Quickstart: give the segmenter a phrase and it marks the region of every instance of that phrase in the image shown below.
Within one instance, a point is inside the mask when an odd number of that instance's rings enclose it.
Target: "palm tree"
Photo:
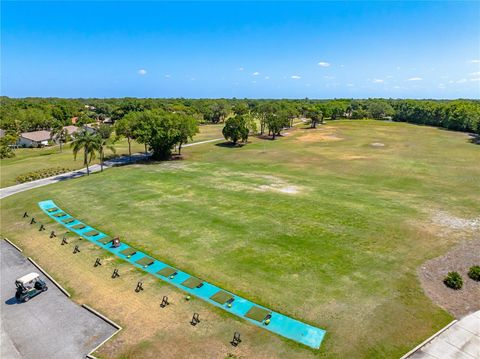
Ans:
[[[51,138],[58,141],[60,150],[61,153],[62,151],[62,143],[66,143],[68,133],[66,129],[64,129],[62,124],[58,121],[52,128],[50,134]]]
[[[87,171],[87,175],[89,175],[89,165],[92,159],[94,159],[97,151],[99,151],[101,139],[98,135],[89,132],[84,130],[77,134],[71,145],[74,155],[74,159],[76,159],[78,153],[82,150],[84,151],[84,165],[86,165]]]
[[[99,140],[98,146],[98,150],[100,157],[101,172],[103,172],[104,160],[104,156],[105,148],[108,148],[115,156],[116,150],[113,143],[108,139],[110,138],[104,138],[100,136],[98,136],[98,142]]]

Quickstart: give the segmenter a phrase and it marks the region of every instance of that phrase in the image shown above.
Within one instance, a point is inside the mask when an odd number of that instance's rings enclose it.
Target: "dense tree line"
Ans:
[[[245,142],[249,133],[258,133],[262,135],[270,135],[273,139],[281,133],[282,129],[292,126],[294,118],[307,118],[314,128],[326,119],[331,120],[344,118],[351,119],[384,119],[443,127],[447,129],[480,133],[480,100],[417,100],[371,99],[360,100],[346,99],[323,100],[301,99],[262,100],[250,99],[142,99],[136,98],[90,99],[29,98],[16,99],[1,96],[0,119],[0,128],[6,131],[8,135],[0,144],[3,148],[15,140],[21,132],[43,129],[48,129],[62,137],[60,127],[71,124],[74,117],[78,126],[108,119],[114,123],[118,123],[116,132],[130,140],[134,139],[151,149],[160,158],[168,155],[176,145],[180,148],[192,135],[197,124],[206,123],[228,123],[224,135],[235,143],[240,140]],[[155,131],[157,138],[147,136],[148,131]],[[8,155],[8,148],[0,150]],[[159,136],[164,136],[159,143]],[[181,122],[177,127],[176,120]]]

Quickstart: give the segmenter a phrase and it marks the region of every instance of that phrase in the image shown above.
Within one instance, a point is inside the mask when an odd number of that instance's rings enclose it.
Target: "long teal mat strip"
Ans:
[[[153,258],[151,265],[143,265],[136,262],[143,258],[147,259],[151,257],[144,253],[135,249],[124,243],[115,249],[110,243],[102,244],[101,240],[107,235],[81,222],[60,209],[52,200],[38,202],[40,208],[50,217],[71,231],[79,235],[100,247],[114,254],[133,265],[207,302],[248,321],[260,327],[315,349],[319,348],[325,335],[326,331],[265,308],[237,295],[223,290],[215,285],[202,281],[200,286],[191,288],[182,283],[193,276]],[[211,299],[211,297],[221,291],[227,292],[234,300],[229,303],[222,304]],[[246,317],[246,315],[254,306],[264,310],[260,315],[261,319],[257,320]],[[172,268],[175,275],[166,277],[158,273],[165,268]],[[134,250],[135,254],[128,256],[121,253],[130,248]],[[81,229],[72,228],[79,224],[86,225]],[[266,321],[264,313],[270,314],[269,321]],[[75,220],[69,223],[62,222],[70,218]],[[64,213],[63,217],[55,217],[60,213]],[[93,235],[92,231],[99,233]],[[57,208],[56,212],[51,210]]]

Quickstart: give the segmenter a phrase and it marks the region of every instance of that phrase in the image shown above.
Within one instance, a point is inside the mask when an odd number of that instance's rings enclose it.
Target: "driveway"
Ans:
[[[1,302],[0,312],[1,316],[1,348],[0,357],[4,359],[31,358],[56,358],[60,359],[83,358],[93,349],[116,332],[115,328],[69,299],[20,253],[2,239],[0,243],[1,265],[0,292]],[[15,299],[15,279],[31,272],[36,272],[47,282],[48,291],[40,294],[26,303],[18,303]]]

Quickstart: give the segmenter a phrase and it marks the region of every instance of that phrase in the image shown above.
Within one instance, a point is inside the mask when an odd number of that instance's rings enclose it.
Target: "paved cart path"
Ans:
[[[459,320],[436,336],[422,345],[414,352],[408,356],[403,357],[410,359],[442,359],[446,358],[467,359],[476,359],[480,358],[480,310]]]
[[[81,177],[87,174],[86,168],[84,168],[79,170],[73,171],[50,177],[34,181],[24,183],[0,189],[0,199],[2,199],[15,194],[62,181]],[[110,160],[104,162],[104,169],[107,169],[111,167],[124,165],[148,159],[150,155],[143,153],[137,153],[130,156],[123,156]],[[187,144],[182,146],[183,148],[213,142],[224,140],[223,138],[219,138],[215,139],[207,140]],[[98,163],[89,167],[91,173],[99,172],[102,168]]]

